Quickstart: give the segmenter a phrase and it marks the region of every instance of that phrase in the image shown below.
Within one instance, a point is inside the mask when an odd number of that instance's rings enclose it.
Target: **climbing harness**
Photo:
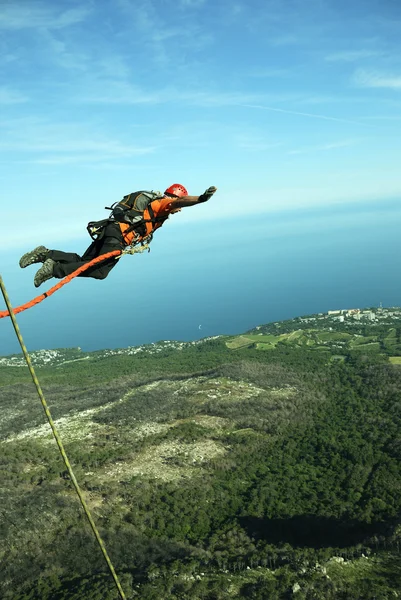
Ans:
[[[122,200],[114,203],[110,206],[104,208],[111,211],[109,218],[98,221],[92,221],[87,224],[87,231],[93,240],[101,240],[109,223],[118,223],[125,240],[127,234],[130,234],[126,241],[131,245],[142,241],[146,238],[150,243],[151,239],[151,232],[158,227],[166,220],[167,216],[159,217],[155,216],[152,206],[152,202],[156,200],[160,200],[164,198],[164,194],[159,191],[138,191],[124,196]]]
[[[96,241],[102,239],[109,224],[114,223],[118,224],[125,243],[130,246],[146,243],[149,244],[152,240],[154,231],[163,225],[168,218],[169,214],[158,215],[156,203],[168,198],[162,193],[158,191],[139,191],[124,196],[122,200],[104,208],[111,211],[109,218],[101,220],[88,222],[87,230],[92,239]]]
[[[15,317],[15,312],[12,308],[2,277],[0,275],[0,286],[8,311],[0,316],[10,316],[17,337],[26,361],[43,408],[67,470],[71,480],[93,532],[102,552],[118,590],[121,600],[127,600],[112,563],[109,557],[104,543],[101,537],[83,496],[82,491],[78,483],[64,448],[62,441],[56,428],[39,382],[35,372],[29,355],[25,345]],[[117,254],[115,252],[110,254]],[[75,272],[75,275],[79,272]]]

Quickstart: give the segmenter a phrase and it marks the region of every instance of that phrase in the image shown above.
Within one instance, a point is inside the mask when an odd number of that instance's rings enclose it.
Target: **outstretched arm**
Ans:
[[[212,196],[216,192],[217,188],[211,185],[201,196],[186,196],[175,199],[171,202],[172,208],[182,208],[187,206],[191,206],[208,201]]]

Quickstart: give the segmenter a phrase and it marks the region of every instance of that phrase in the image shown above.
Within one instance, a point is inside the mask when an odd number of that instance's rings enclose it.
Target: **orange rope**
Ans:
[[[84,264],[71,274],[66,277],[48,291],[43,293],[25,304],[12,310],[16,314],[32,307],[51,295],[56,291],[93,265],[103,261],[114,256],[115,257],[122,254],[122,250],[116,250],[99,256]],[[10,316],[9,311],[0,311],[0,319],[6,317]]]

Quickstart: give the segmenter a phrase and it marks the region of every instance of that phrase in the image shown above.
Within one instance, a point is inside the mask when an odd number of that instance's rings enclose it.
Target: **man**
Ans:
[[[19,262],[21,269],[36,263],[44,263],[34,276],[34,284],[37,288],[46,281],[54,277],[60,279],[69,275],[85,264],[99,256],[115,250],[123,250],[126,246],[149,242],[153,236],[154,231],[162,226],[169,215],[179,211],[184,207],[191,206],[208,201],[216,191],[215,186],[209,187],[201,196],[189,196],[184,186],[180,184],[173,184],[165,190],[164,194],[149,192],[136,192],[124,197],[122,201],[112,207],[112,214],[110,218],[102,222],[101,232],[87,249],[82,256],[74,253],[68,253],[56,250],[50,250],[43,246],[39,246],[32,251],[23,255]],[[104,279],[117,262],[114,256],[90,267],[77,276]]]

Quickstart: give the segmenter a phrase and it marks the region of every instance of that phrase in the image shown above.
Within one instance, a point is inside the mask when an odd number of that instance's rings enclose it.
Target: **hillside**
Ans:
[[[237,336],[221,336],[188,343],[165,341],[140,347],[86,353],[80,349],[45,350],[32,353],[35,367],[75,471],[128,596],[144,599],[315,598],[394,598],[401,588],[399,547],[401,496],[401,389],[399,309],[362,319],[314,315],[262,326]],[[0,388],[2,403],[0,420],[1,494],[0,596],[6,600],[87,600],[118,598],[70,484],[21,356],[0,358]]]

